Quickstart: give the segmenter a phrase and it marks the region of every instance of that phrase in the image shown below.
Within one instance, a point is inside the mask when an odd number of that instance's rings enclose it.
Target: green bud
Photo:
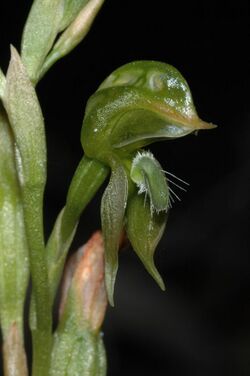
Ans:
[[[78,0],[74,1],[66,1],[65,6],[69,8],[65,10],[65,17],[62,21],[62,26],[65,26],[74,14],[76,19],[72,19],[72,22],[62,34],[47,57],[42,69],[40,73],[40,78],[44,75],[49,68],[58,60],[73,50],[85,37],[89,31],[100,9],[104,2],[104,0],[93,0],[85,1]]]
[[[87,34],[90,29],[95,18],[104,2],[104,0],[35,0],[30,11],[24,30],[22,38],[22,43],[21,56],[30,78],[35,85],[55,62],[67,54],[81,42]],[[56,36],[62,32],[58,39],[55,44]]]
[[[144,193],[149,196],[150,202],[150,207],[152,214],[155,210],[158,214],[161,211],[166,211],[169,207],[169,191],[167,181],[164,174],[162,168],[159,163],[154,157],[152,153],[143,151],[144,152],[138,152],[133,160],[132,167],[131,166],[130,176],[132,180],[137,186],[139,189],[139,194]]]
[[[82,41],[88,32],[95,18],[104,2],[104,0],[90,0],[88,1],[82,2],[84,6],[80,7],[80,3],[75,6],[74,12],[76,15],[76,17],[70,25],[60,37],[56,43],[54,47],[51,55],[59,53],[60,57],[64,56],[69,53],[72,49]],[[79,10],[79,14],[75,13],[76,10]]]
[[[21,52],[22,60],[26,68],[30,78],[35,83],[38,81],[40,69],[41,69],[46,57],[54,42],[58,32],[63,13],[64,0],[35,0],[32,6],[26,23],[23,31]]]
[[[82,247],[72,256],[67,264],[63,278],[62,294],[60,308],[61,322],[63,326],[64,321],[69,319],[69,317],[76,319],[76,325],[83,330],[87,328],[93,332],[97,332],[99,331],[104,318],[107,302],[106,292],[104,284],[104,249],[103,238],[100,232],[98,231],[92,235],[92,236],[86,244]]]
[[[54,342],[51,365],[50,376],[69,375],[96,375],[104,376],[106,373],[106,358],[101,335],[99,331],[105,314],[107,304],[107,300],[104,282],[104,253],[103,240],[100,232],[96,232],[86,244],[73,255],[66,266],[63,282],[60,309],[59,325],[54,335]]]
[[[150,205],[141,195],[135,195],[128,201],[128,205],[126,213],[126,227],[127,235],[135,252],[141,260],[148,272],[155,280],[163,291],[165,288],[164,283],[155,266],[154,261],[154,256],[155,250],[161,238],[165,228],[167,216],[166,212],[156,213],[152,213]]]

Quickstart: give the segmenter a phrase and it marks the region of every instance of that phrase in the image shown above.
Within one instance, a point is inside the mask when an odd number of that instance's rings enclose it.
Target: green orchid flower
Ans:
[[[167,213],[174,195],[160,164],[151,153],[142,149],[154,142],[179,138],[200,130],[215,128],[213,124],[205,122],[198,117],[187,82],[175,68],[167,64],[153,61],[139,61],[130,63],[116,70],[103,82],[87,103],[81,135],[81,139],[84,155],[77,168],[69,188],[65,205],[57,219],[47,245],[47,254],[48,276],[53,300],[61,277],[66,256],[78,224],[81,214],[111,171],[110,180],[102,198],[101,209],[101,218],[105,249],[105,280],[109,302],[113,305],[113,297],[115,281],[118,268],[118,252],[122,233],[125,229],[132,246],[146,268],[163,290],[164,284],[154,264],[153,256],[166,224]]]
[[[102,225],[105,247],[105,268],[106,286],[110,303],[113,305],[113,297],[114,287],[118,266],[118,253],[121,234],[125,226],[131,244],[149,272],[163,289],[164,284],[155,267],[153,259],[154,252],[163,232],[166,222],[166,216],[170,203],[170,193],[168,183],[160,165],[151,153],[142,151],[142,148],[156,141],[175,139],[203,129],[211,129],[215,126],[203,121],[197,116],[188,84],[178,71],[170,65],[152,61],[138,61],[126,65],[118,69],[104,81],[93,96],[88,101],[81,135],[82,145],[86,156],[111,168],[111,177],[102,199],[101,212]]]

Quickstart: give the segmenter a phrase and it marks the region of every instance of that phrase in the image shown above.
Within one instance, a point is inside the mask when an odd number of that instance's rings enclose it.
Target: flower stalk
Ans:
[[[52,299],[54,299],[62,274],[65,260],[76,230],[80,216],[83,211],[103,183],[108,174],[109,169],[98,162],[99,161],[91,160],[85,156],[84,156],[80,162],[73,177],[67,196],[65,207],[63,208],[56,221],[46,247],[47,261],[49,277],[50,290]]]

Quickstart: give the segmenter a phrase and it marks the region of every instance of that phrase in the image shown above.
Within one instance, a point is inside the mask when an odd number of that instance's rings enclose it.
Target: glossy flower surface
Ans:
[[[110,303],[113,304],[114,285],[118,266],[118,253],[120,237],[125,225],[131,244],[149,272],[163,289],[164,285],[154,265],[153,255],[165,227],[170,195],[167,180],[159,163],[151,153],[142,149],[146,146],[157,141],[179,138],[201,129],[213,129],[214,125],[204,122],[198,117],[193,102],[191,93],[187,83],[180,73],[173,67],[167,64],[153,61],[136,61],[128,64],[116,70],[102,83],[96,92],[88,101],[81,136],[82,143],[85,153],[88,157],[98,161],[111,168],[111,177],[102,199],[101,213],[105,250],[105,270],[106,286]]]

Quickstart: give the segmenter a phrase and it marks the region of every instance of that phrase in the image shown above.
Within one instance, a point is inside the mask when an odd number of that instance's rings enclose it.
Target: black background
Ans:
[[[174,141],[153,145],[151,149],[165,169],[188,181],[191,185],[187,193],[181,195],[182,203],[176,203],[170,213],[166,232],[158,248],[156,262],[167,286],[167,291],[162,293],[129,248],[121,253],[115,297],[116,307],[108,310],[104,326],[104,338],[107,348],[109,369],[108,376],[142,375],[169,376],[188,375],[192,376],[231,375],[244,376],[250,374],[250,250],[249,224],[250,164],[249,39],[249,6],[247,1],[227,2],[200,1],[178,2],[163,0],[148,1],[136,0],[107,0],[91,31],[83,43],[67,57],[55,65],[38,86],[38,92],[46,122],[48,146],[48,181],[46,193],[45,216],[47,236],[57,213],[63,205],[70,179],[82,154],[79,136],[86,101],[105,77],[117,67],[130,61],[141,59],[152,59],[170,63],[180,70],[190,85],[198,113],[205,120],[218,124],[218,129]],[[9,43],[19,47],[21,32],[31,1],[18,1],[0,3],[0,65],[6,70],[9,57]],[[100,224],[99,211],[101,191],[84,213],[73,248],[80,246]]]

